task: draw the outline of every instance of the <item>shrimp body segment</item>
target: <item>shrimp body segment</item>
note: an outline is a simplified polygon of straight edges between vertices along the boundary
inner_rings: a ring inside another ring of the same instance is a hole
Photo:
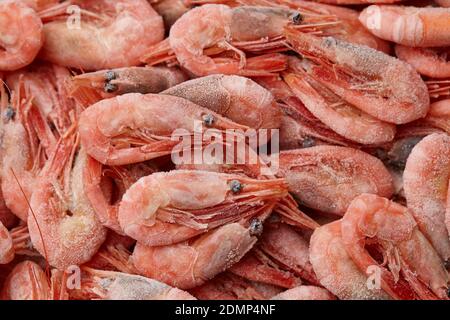
[[[425,116],[429,108],[429,97],[427,88],[420,76],[410,65],[398,59],[392,57],[382,52],[363,46],[353,44],[331,37],[319,37],[296,31],[293,27],[288,27],[285,32],[287,40],[297,52],[305,56],[314,63],[309,66],[308,74],[347,102],[378,119],[387,122],[397,124],[407,123]]]
[[[413,47],[443,47],[450,46],[450,26],[448,22],[450,19],[450,8],[437,8],[427,7],[421,8],[402,6],[371,5],[362,11],[359,18],[362,23],[375,35],[383,39],[388,40],[403,45]]]
[[[430,241],[441,256],[443,260],[447,261],[450,257],[450,244],[449,233],[445,225],[445,217],[447,209],[447,205],[450,171],[450,135],[437,133],[428,136],[421,140],[412,150],[407,160],[403,176],[405,196],[407,202],[407,206],[411,209],[420,229]]]
[[[450,78],[450,61],[447,61],[447,57],[450,53],[450,47],[439,50],[440,49],[426,48],[416,48],[399,45],[395,45],[395,51],[398,58],[407,62],[413,66],[420,74],[433,78]]]
[[[390,174],[381,161],[374,157],[361,151],[352,148],[333,146],[317,146],[308,148],[280,152],[280,169],[277,175],[286,179],[290,190],[301,203],[307,206],[321,211],[339,215],[343,215],[353,198],[363,193],[373,193],[382,196],[390,197],[393,192],[393,182]]]
[[[309,286],[303,285],[305,286],[299,286],[282,292],[282,293],[278,294],[271,298],[271,300],[335,300],[335,297],[327,290],[323,288],[314,286]]]
[[[419,230],[410,210],[388,199],[368,194],[362,194],[353,200],[341,221],[342,238],[347,252],[352,259],[362,272],[374,266],[381,269],[381,288],[394,298],[399,299],[409,299],[417,297],[424,299],[447,299],[447,289],[448,275],[438,254],[425,237]],[[377,243],[387,262],[387,265],[380,265],[370,254],[365,246],[370,241]]]
[[[201,285],[221,272],[226,270],[232,265],[237,262],[252,248],[256,241],[256,237],[252,236],[248,229],[237,223],[231,223],[218,228],[207,233],[194,240],[166,246],[162,246],[152,247],[143,245],[138,242],[131,257],[131,261],[141,274],[179,288],[184,289],[189,289]]]
[[[11,0],[0,1],[0,71],[11,71],[19,69],[31,63],[37,55],[44,42],[43,31],[43,25],[37,13],[21,1]]]
[[[244,176],[203,171],[175,170],[168,173],[155,173],[140,179],[128,189],[124,195],[120,204],[118,217],[120,225],[126,234],[144,244],[151,245],[158,245],[169,244],[172,239],[161,233],[161,222],[174,228],[178,225],[192,230],[186,234],[186,239],[179,239],[178,241],[189,239],[196,234],[202,233],[212,228],[231,222],[259,215],[272,208],[278,200],[287,195],[287,187],[283,179],[259,180],[251,179]],[[179,237],[184,233],[180,232]]]
[[[73,3],[78,5],[88,13],[80,17],[81,21],[79,26],[66,23],[66,19],[58,20],[44,24],[45,43],[40,56],[45,59],[55,64],[87,70],[95,70],[124,67],[138,65],[140,56],[153,44],[163,39],[164,33],[164,28],[162,19],[145,0],[95,0],[81,1],[77,0]]]
[[[177,129],[183,129],[192,132],[205,121],[205,117],[213,119],[210,128],[221,130],[230,129],[246,129],[247,127],[233,122],[193,103],[182,98],[165,95],[131,93],[112,98],[101,100],[81,113],[79,123],[79,131],[82,145],[86,148],[86,152],[101,163],[109,165],[121,165],[140,162],[166,155],[171,154],[173,147],[181,142],[171,139],[172,133]]]

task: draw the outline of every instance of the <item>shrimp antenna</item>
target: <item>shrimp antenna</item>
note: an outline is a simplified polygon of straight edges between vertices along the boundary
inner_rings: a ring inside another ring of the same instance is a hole
[[[50,266],[48,262],[48,256],[45,244],[42,233],[35,214],[25,193],[13,169],[11,167],[10,169],[25,199],[34,219],[37,226],[38,230],[42,243],[44,252],[44,256],[46,261],[46,274],[49,280],[50,278]]]
[[[5,81],[1,78],[0,79],[1,82],[4,86],[4,88],[5,86],[8,92],[10,98],[12,94],[12,93],[9,87]]]

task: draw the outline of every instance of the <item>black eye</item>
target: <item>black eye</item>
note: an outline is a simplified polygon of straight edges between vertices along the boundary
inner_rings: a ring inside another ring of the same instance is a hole
[[[299,25],[302,21],[303,23],[304,18],[300,13],[296,13],[292,18],[292,22],[296,25]]]
[[[113,71],[109,70],[111,71],[107,71],[104,76],[106,81],[110,81],[115,79],[117,78],[117,74]]]
[[[315,141],[314,139],[310,137],[306,137],[302,142],[302,146],[303,148],[307,148],[311,147],[315,145]]]
[[[14,109],[10,106],[8,106],[5,111],[5,119],[8,121],[14,118],[16,113]]]
[[[118,89],[117,85],[113,84],[108,82],[109,83],[106,83],[104,87],[104,91],[108,93],[111,93],[117,90]]]
[[[256,218],[255,218],[251,220],[249,231],[251,236],[259,236],[262,234],[263,230],[263,225],[260,219]]]
[[[206,126],[212,126],[215,120],[213,115],[209,114],[207,114],[203,116],[203,121]]]
[[[230,190],[234,193],[239,193],[241,191],[243,187],[241,183],[237,180],[234,180],[230,182]]]

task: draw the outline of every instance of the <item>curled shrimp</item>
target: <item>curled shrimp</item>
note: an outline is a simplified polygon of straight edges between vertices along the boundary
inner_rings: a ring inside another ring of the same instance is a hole
[[[162,92],[162,94],[172,95],[184,98],[201,106],[209,109],[237,123],[242,124],[255,129],[264,128],[279,128],[281,119],[281,112],[272,95],[269,91],[262,87],[252,80],[244,77],[232,75],[212,75],[204,77],[198,78],[181,83]]]
[[[269,65],[261,65],[259,70],[249,70],[246,66],[246,60],[245,53],[231,44],[231,40],[246,42],[259,41],[263,38],[274,38],[281,35],[283,26],[297,13],[293,10],[284,8],[277,8],[245,6],[233,8],[223,5],[208,4],[190,10],[185,14],[172,26],[169,37],[170,45],[180,65],[198,76],[202,76],[217,73],[242,75],[247,76],[267,74],[266,68],[270,69]],[[214,46],[232,51],[239,56],[239,60],[228,58],[212,58],[205,54],[203,50]],[[270,44],[257,44],[261,47],[270,46]]]
[[[37,13],[31,8],[21,1],[11,0],[5,0],[0,3],[0,71],[11,71],[19,69],[29,64],[34,60],[44,43],[43,30],[43,25]]]
[[[353,106],[324,86],[312,76],[309,76],[308,71],[311,65],[307,59],[299,60],[291,57],[290,61],[291,71],[287,71],[283,73],[284,80],[289,85],[293,92],[302,102],[309,111],[335,132],[349,140],[364,144],[376,144],[390,141],[394,138],[396,130],[395,125],[381,121],[376,118]]]
[[[410,210],[396,203],[375,195],[363,194],[353,200],[341,221],[342,238],[346,251],[361,271],[365,272],[370,268],[379,268],[381,279],[381,288],[394,298],[410,298],[418,297],[422,299],[447,299],[447,288],[448,276],[441,259],[433,247],[419,230]],[[382,254],[387,264],[381,264],[374,259],[367,249],[366,244],[370,242],[376,246]]]
[[[290,289],[289,289],[271,298],[271,300],[335,300],[335,297],[327,290],[323,288],[314,286],[300,286]]]
[[[238,223],[230,223],[209,232],[193,240],[171,245],[154,247],[146,246],[138,242],[133,252],[131,259],[133,264],[141,274],[179,288],[184,289],[188,289],[202,284],[216,275],[225,270],[238,261],[250,250],[256,241],[256,237],[252,235],[252,231]]]
[[[203,171],[175,170],[168,173],[155,173],[140,179],[128,189],[124,195],[120,204],[118,218],[123,231],[129,236],[146,245],[164,245],[189,239],[196,235],[227,223],[264,215],[268,211],[270,212],[278,200],[287,195],[287,189],[283,179],[259,180],[251,179],[244,176]]]
[[[30,201],[30,213],[28,219],[28,225],[31,239],[34,247],[45,257],[49,264],[61,270],[71,265],[78,265],[90,260],[97,251],[105,239],[106,235],[106,230],[98,220],[94,211],[90,205],[84,191],[83,178],[83,164],[86,158],[86,153],[82,149],[76,154],[78,148],[77,135],[69,132],[67,136],[60,140],[51,156],[40,173],[36,186]]]
[[[308,74],[320,83],[347,102],[377,119],[387,122],[397,124],[407,123],[425,116],[429,108],[429,97],[427,88],[420,76],[409,64],[376,50],[342,41],[332,37],[319,37],[297,31],[292,26],[285,29],[286,38],[296,51],[306,57],[312,62],[308,68]]]
[[[70,86],[71,91],[70,95],[78,101],[84,106],[87,107],[105,98],[109,98],[126,93],[158,93],[184,81],[188,78],[179,68],[157,67],[128,67],[85,73],[73,77]]]
[[[342,238],[341,227],[341,221],[337,221],[323,225],[316,229],[311,237],[310,246],[310,259],[315,272],[321,284],[340,299],[345,300],[387,300],[391,297],[380,288],[374,287],[372,288],[367,285],[368,281],[368,275],[360,271],[357,266],[346,252]]]
[[[446,8],[440,8],[426,7],[422,8],[402,6],[371,5],[362,11],[359,18],[362,24],[375,35],[383,39],[388,40],[403,45],[413,47],[443,47],[450,46],[450,27],[448,23],[450,16],[450,9]]]
[[[118,272],[92,269],[87,267],[82,268],[83,273],[80,290],[84,298],[110,300],[197,300],[187,292],[173,287],[159,281],[141,276]]]
[[[450,47],[440,49],[438,48],[416,48],[399,45],[395,45],[395,52],[398,58],[407,62],[413,66],[420,74],[433,78],[450,78],[450,63],[447,59],[447,57],[450,53]]]
[[[390,197],[393,192],[393,187],[391,175],[380,160],[364,152],[351,148],[332,146],[316,146],[308,148],[280,152],[280,169],[277,176],[283,177],[287,180],[290,192],[304,205],[320,211],[339,215],[343,215],[354,197],[363,193],[373,193],[382,196]]]
[[[221,130],[228,129],[246,129],[247,127],[235,123],[185,99],[166,95],[161,95],[131,93],[100,101],[82,112],[79,121],[79,131],[82,144],[88,154],[103,164],[114,165],[121,165],[140,162],[166,155],[171,154],[173,148],[181,142],[171,139],[171,134],[177,129],[185,129],[192,133],[196,128],[196,124],[204,123],[212,128]]]
[[[162,18],[157,14],[146,0],[121,0],[117,1],[107,0],[95,0],[81,1],[77,0],[72,3],[79,6],[81,13],[79,25],[67,23],[65,19],[48,22],[44,26],[45,43],[40,54],[42,58],[60,65],[87,70],[97,70],[138,65],[140,56],[153,44],[163,39],[164,29]]]
[[[446,134],[431,134],[423,139],[413,148],[411,153],[407,160],[403,176],[405,195],[408,207],[411,209],[420,229],[423,233],[430,241],[443,260],[447,261],[450,257],[450,244],[449,233],[445,225],[445,218],[447,209],[448,185],[450,174],[449,162],[450,160],[450,137]]]
[[[46,300],[50,299],[50,286],[48,278],[46,274],[39,265],[31,261],[23,261],[15,266],[13,270],[10,273],[3,287],[1,294],[2,299],[9,300]]]

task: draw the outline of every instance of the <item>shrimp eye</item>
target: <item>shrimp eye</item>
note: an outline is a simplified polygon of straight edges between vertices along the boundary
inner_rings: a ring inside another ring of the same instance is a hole
[[[335,38],[331,37],[327,37],[325,38],[324,38],[323,42],[325,47],[330,48],[328,47],[336,46],[337,44],[337,42]]]
[[[117,74],[113,71],[110,70],[105,73],[105,79],[106,81],[110,81],[115,79],[117,78]]]
[[[14,118],[16,112],[15,111],[11,106],[8,106],[5,111],[5,117],[7,121],[8,121]]]
[[[106,83],[104,87],[104,91],[107,93],[111,93],[117,90],[118,88],[116,84],[114,84],[107,82],[109,83]]]
[[[203,121],[206,126],[212,126],[212,124],[213,124],[215,120],[213,115],[209,114],[203,116]]]
[[[300,13],[296,13],[292,18],[292,23],[293,21],[294,25],[299,25],[304,19],[304,18]]]
[[[263,230],[263,225],[261,220],[257,218],[255,218],[251,220],[249,231],[251,236],[259,236],[262,234]]]
[[[230,183],[230,190],[234,193],[239,193],[242,189],[243,187],[241,183],[237,180],[232,180]]]
[[[315,145],[315,141],[314,139],[310,137],[306,137],[302,142],[302,146],[303,148],[307,148],[311,147]]]

